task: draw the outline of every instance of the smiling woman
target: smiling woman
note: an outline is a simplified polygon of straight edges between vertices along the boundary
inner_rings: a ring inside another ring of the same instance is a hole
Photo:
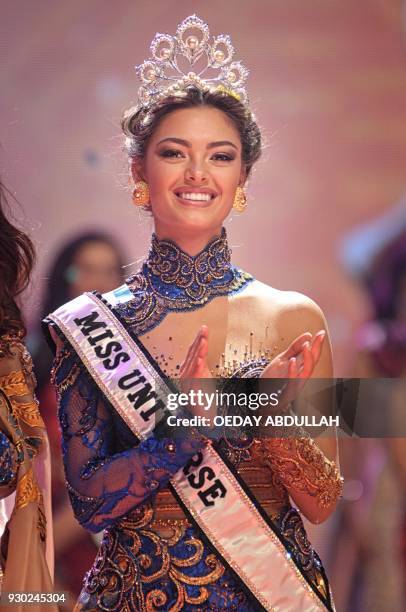
[[[204,427],[173,438],[165,425],[168,393],[173,389],[168,377],[181,379],[181,385],[214,388],[218,377],[291,378],[302,385],[309,377],[332,377],[331,351],[324,318],[319,308],[306,296],[269,287],[233,265],[223,222],[233,208],[242,212],[246,204],[244,184],[260,152],[261,137],[243,87],[247,72],[240,62],[231,61],[234,53],[228,36],[219,36],[210,44],[208,26],[194,15],[180,24],[175,37],[157,34],[151,46],[153,57],[138,68],[143,84],[139,92],[139,105],[125,113],[123,128],[135,183],[134,203],[151,211],[155,227],[150,250],[140,270],[118,289],[103,295],[85,293],[51,314],[47,320],[57,351],[53,378],[58,389],[67,486],[77,519],[92,532],[106,529],[97,558],[86,577],[76,610],[277,610],[306,611],[334,609],[329,586],[321,561],[310,545],[300,515],[290,500],[315,524],[328,518],[341,492],[341,480],[336,461],[337,450],[334,435],[316,443],[298,428],[287,439],[223,438],[213,443]],[[178,54],[194,67],[202,61],[219,76],[203,80],[204,69],[179,76]],[[176,418],[199,416],[199,410],[193,404],[176,412]],[[290,402],[290,385],[278,396],[281,402]]]

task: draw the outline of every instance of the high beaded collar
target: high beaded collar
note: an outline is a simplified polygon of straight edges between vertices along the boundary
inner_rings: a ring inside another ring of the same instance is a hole
[[[134,326],[134,331],[140,334],[156,326],[170,311],[185,311],[201,307],[217,296],[232,294],[240,290],[254,279],[251,275],[231,265],[231,251],[227,242],[226,232],[223,228],[220,236],[213,238],[197,256],[190,256],[170,240],[160,240],[154,233],[148,257],[139,272],[126,281],[134,297],[123,309],[123,314],[128,323]]]
[[[173,242],[169,240],[161,240],[153,233],[149,255],[144,265],[143,272],[150,277],[154,289],[160,294],[174,298],[182,298],[189,303],[202,304],[213,292],[224,291],[234,279],[233,270],[231,263],[231,251],[227,242],[226,232],[223,228],[220,236],[212,239],[201,252],[194,256],[190,256]]]

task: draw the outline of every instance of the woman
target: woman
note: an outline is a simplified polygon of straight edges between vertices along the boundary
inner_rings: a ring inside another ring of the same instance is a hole
[[[16,300],[28,284],[35,257],[32,241],[8,220],[5,213],[6,188],[0,183],[0,233],[2,237],[0,249],[0,487],[0,590],[4,595],[3,604],[11,603],[18,610],[25,608],[25,601],[19,599],[18,593],[36,592],[49,593],[50,601],[49,609],[58,610],[52,593],[53,555],[53,545],[51,523],[49,448],[45,429],[34,394],[35,381],[31,359],[23,343],[25,329],[20,310]],[[39,611],[44,604],[33,598],[32,609]],[[15,599],[8,599],[10,593],[16,593]]]
[[[219,37],[210,45],[207,25],[194,15],[180,24],[175,37],[157,34],[151,46],[153,58],[140,66],[140,104],[125,114],[123,126],[135,181],[134,202],[152,212],[155,227],[150,252],[140,272],[119,289],[103,296],[85,294],[51,314],[48,321],[58,352],[53,375],[59,394],[67,485],[77,518],[91,531],[105,529],[103,542],[92,569],[86,577],[76,610],[333,610],[328,583],[319,559],[309,545],[299,513],[290,506],[289,495],[309,519],[319,523],[330,514],[340,493],[341,481],[335,460],[336,440],[326,438],[321,446],[306,438],[209,442],[210,425],[188,436],[166,434],[165,398],[172,388],[167,376],[185,380],[220,376],[253,377],[331,377],[331,355],[323,317],[317,306],[306,297],[269,288],[232,265],[223,222],[233,207],[242,210],[246,204],[243,186],[260,152],[260,132],[248,107],[242,84],[247,71],[231,59],[233,52],[228,37]],[[210,69],[220,69],[220,77],[204,80],[192,72],[167,82],[185,59],[193,66],[205,60]]]

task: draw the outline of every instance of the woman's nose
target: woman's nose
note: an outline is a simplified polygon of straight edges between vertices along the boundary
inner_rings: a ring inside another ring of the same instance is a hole
[[[205,183],[207,180],[207,174],[202,164],[192,164],[187,167],[185,174],[185,180],[192,184],[196,184]]]

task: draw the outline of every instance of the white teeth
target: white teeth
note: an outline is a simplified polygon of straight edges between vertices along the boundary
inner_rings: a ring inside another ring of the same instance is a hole
[[[210,194],[206,193],[179,193],[181,194],[177,194],[184,199],[196,201],[209,201],[213,198]]]

